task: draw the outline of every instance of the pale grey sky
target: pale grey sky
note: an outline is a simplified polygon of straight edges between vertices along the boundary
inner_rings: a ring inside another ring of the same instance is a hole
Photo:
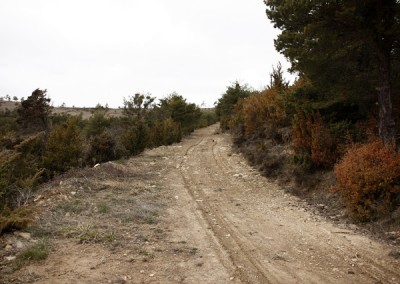
[[[173,92],[177,92],[191,102],[212,106],[231,83],[237,80],[259,90],[268,83],[272,66],[281,61],[286,70],[289,66],[283,57],[275,51],[273,40],[278,33],[267,20],[263,0],[0,0],[0,96],[28,97],[36,88],[46,89],[55,106],[64,102],[70,106],[94,106],[99,103],[115,107],[123,105],[123,98],[138,92],[145,93],[161,98]]]

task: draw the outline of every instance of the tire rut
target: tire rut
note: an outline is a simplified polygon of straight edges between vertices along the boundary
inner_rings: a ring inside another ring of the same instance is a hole
[[[391,279],[390,283],[398,283],[396,279],[400,279],[400,275],[399,270],[386,267],[378,262],[373,258],[368,256],[367,252],[364,251],[363,256],[363,261],[367,262],[368,264],[359,268],[362,274],[365,274],[378,283],[380,282],[378,275],[382,276],[383,275],[389,275],[396,276]],[[227,160],[222,158],[220,153],[217,153],[216,147],[217,143],[215,143],[212,147],[213,158],[218,166],[224,169],[225,172],[235,172],[234,168],[227,161]],[[360,251],[358,249],[354,250],[355,249],[347,247],[344,249],[340,249],[335,251],[331,250],[330,253],[332,255],[336,255],[337,257],[341,257],[350,253],[354,255],[358,255]],[[347,233],[347,231],[344,232]]]
[[[367,283],[378,283],[386,278],[386,283],[398,283],[400,276],[394,265],[374,259],[377,254],[368,255],[368,250],[357,247],[352,248],[352,239],[344,234],[343,239],[336,237],[332,228],[326,229],[323,224],[315,222],[317,226],[321,226],[320,232],[316,231],[308,232],[302,229],[301,224],[294,224],[302,219],[297,216],[288,216],[294,219],[285,219],[286,215],[280,216],[286,209],[274,210],[274,207],[269,207],[254,217],[257,224],[252,227],[251,221],[242,226],[237,221],[238,219],[251,220],[255,206],[270,198],[280,197],[284,195],[281,190],[272,187],[277,187],[244,166],[239,158],[232,160],[226,151],[229,146],[224,135],[211,135],[199,135],[193,145],[188,147],[179,168],[185,187],[216,239],[225,251],[235,268],[233,275],[244,283],[297,283],[301,282],[314,283],[352,283],[360,281]],[[253,206],[247,203],[239,213],[231,203],[236,200],[243,202],[252,202]],[[352,261],[352,256],[358,256],[362,251],[362,261],[366,263],[357,267]],[[290,201],[282,200],[294,208],[294,212],[304,209],[288,197]],[[265,233],[260,236],[248,235],[249,229],[254,227]],[[283,226],[278,223],[291,221],[295,223],[283,228],[274,229],[275,226]],[[245,175],[238,174],[238,172],[253,175],[249,178]],[[285,233],[289,236],[284,239],[280,239]],[[305,245],[317,248],[304,249]],[[292,242],[286,238],[295,237]],[[266,236],[269,231],[273,238]],[[266,181],[260,185],[261,178]],[[220,188],[229,188],[228,192]],[[324,243],[323,238],[329,238]],[[264,185],[269,189],[263,190]],[[281,204],[277,208],[286,206]]]
[[[186,162],[192,152],[200,145],[209,140],[209,138],[203,138],[196,144],[188,148],[185,155],[186,159],[183,160],[180,166],[181,174],[185,183],[185,187],[193,199],[197,203],[202,215],[218,239],[220,243],[228,253],[231,260],[236,268],[234,275],[240,279],[243,283],[271,283],[265,272],[258,261],[253,258],[251,254],[254,249],[248,248],[246,244],[240,239],[244,238],[225,217],[221,214],[216,206],[207,200],[207,197],[202,190],[195,186],[196,182],[191,176],[189,172],[184,169],[188,168]],[[226,238],[221,238],[224,234]]]

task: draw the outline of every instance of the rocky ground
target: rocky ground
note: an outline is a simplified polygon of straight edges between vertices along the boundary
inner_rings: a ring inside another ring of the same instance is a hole
[[[246,163],[242,156],[233,152],[230,135],[217,133],[217,125],[199,130],[179,144],[149,150],[141,155],[125,161],[109,162],[90,169],[72,171],[44,186],[35,197],[34,205],[37,209],[36,222],[23,232],[13,232],[3,235],[0,240],[3,248],[0,254],[0,283],[400,283],[399,255],[397,246],[377,241],[359,233],[356,227],[335,222],[315,213],[314,209],[299,199],[286,193],[276,184],[264,178]],[[49,254],[46,259],[34,261],[36,254],[25,254],[32,247]],[[399,232],[392,232],[397,239]]]

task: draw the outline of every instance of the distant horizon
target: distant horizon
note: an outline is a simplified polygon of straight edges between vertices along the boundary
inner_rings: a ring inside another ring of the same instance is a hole
[[[95,109],[97,108],[99,104],[97,104],[94,106],[86,106],[64,105],[62,104],[58,105],[54,105],[51,99],[50,106],[54,108],[62,108],[81,109]],[[12,99],[10,100],[5,100],[3,96],[0,96],[0,105],[0,109],[4,108],[1,104],[4,103],[15,104],[13,105],[22,103],[21,102],[21,98],[20,98],[16,101]],[[115,107],[105,106],[107,105],[101,105],[101,107],[106,107],[106,108],[115,110],[119,109],[123,109],[124,107],[123,105]],[[198,105],[197,104],[195,105],[201,109],[213,109],[216,107],[214,106],[211,107]],[[194,103],[192,102],[191,102],[187,100],[188,103]],[[21,97],[25,99],[27,98]],[[52,99],[50,98],[52,97],[48,97],[48,98]],[[7,107],[8,106],[4,107],[7,108]]]
[[[28,97],[36,88],[45,89],[55,105],[67,104],[79,107],[100,104],[116,108],[121,105],[124,98],[139,93],[149,93],[161,100],[174,91],[194,104],[211,107],[233,82],[238,81],[258,90],[266,86],[273,66],[281,62],[285,71],[291,66],[275,49],[274,41],[279,31],[273,28],[265,13],[266,7],[262,0],[245,0],[195,1],[173,0],[167,2],[159,0],[103,1],[88,0],[84,1],[22,0],[3,0],[0,12],[0,35],[3,43],[0,47],[0,96]],[[285,77],[292,81],[295,76],[285,72]]]

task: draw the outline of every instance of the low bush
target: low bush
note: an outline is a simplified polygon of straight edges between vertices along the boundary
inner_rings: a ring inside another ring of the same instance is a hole
[[[340,162],[335,165],[334,170],[336,175],[337,183],[335,189],[341,194],[350,213],[353,218],[360,221],[369,221],[385,215],[392,211],[398,205],[400,190],[400,154],[392,147],[384,146],[380,140],[376,140],[363,145],[355,145],[349,149]]]
[[[66,122],[55,126],[50,133],[45,148],[45,152],[43,158],[43,164],[51,176],[54,172],[59,173],[64,172],[74,167],[80,166],[82,163],[82,159],[84,144],[83,136],[78,126],[80,118],[78,117],[69,117]]]
[[[338,158],[337,150],[338,140],[328,124],[323,121],[321,116],[318,112],[314,113],[305,112],[298,109],[292,123],[292,128],[294,137],[292,143],[295,154],[294,161],[307,165],[309,167],[311,166],[319,168],[328,168],[332,167]]]
[[[162,121],[156,122],[154,126],[150,130],[150,143],[152,146],[169,145],[174,144],[172,143],[180,142],[182,138],[182,134],[180,124],[174,122],[172,118],[167,118]]]
[[[15,229],[22,229],[28,226],[28,225],[32,220],[32,210],[28,207],[21,207],[14,210],[12,210],[7,207],[3,208],[0,212],[0,234],[3,232]]]
[[[89,144],[88,162],[94,164],[108,161],[116,159],[116,150],[115,152],[116,141],[109,131],[105,131],[100,134],[91,137]]]
[[[43,240],[29,247],[18,255],[17,258],[20,261],[36,261],[45,260],[48,256],[50,250],[50,246],[48,242],[49,241]]]
[[[41,161],[40,161],[44,143],[44,133],[40,133],[35,135],[27,137],[25,140],[14,146],[12,150],[4,150],[0,152],[0,213],[3,209],[8,207],[13,209],[25,204],[27,200],[36,186],[41,180],[44,169],[40,167]]]
[[[149,129],[146,123],[142,120],[138,120],[133,123],[128,128],[122,138],[122,143],[128,152],[132,155],[136,155],[144,151],[147,146],[149,146]]]

